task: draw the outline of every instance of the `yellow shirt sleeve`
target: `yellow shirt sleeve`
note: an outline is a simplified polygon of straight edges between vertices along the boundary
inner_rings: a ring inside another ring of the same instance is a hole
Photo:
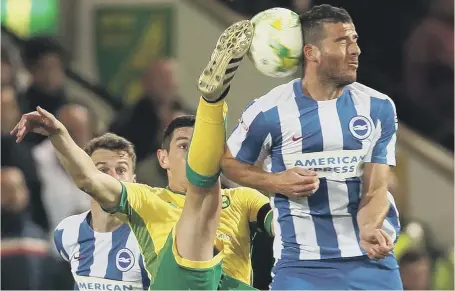
[[[130,183],[122,182],[122,192],[120,202],[116,210],[117,214],[122,214],[127,216],[130,221],[134,211],[141,216],[144,211],[149,212],[153,212],[154,204],[153,202],[155,194],[154,188],[149,187],[149,186],[137,183]]]
[[[258,191],[251,188],[241,187],[237,190],[241,192],[237,194],[238,198],[240,201],[243,209],[245,209],[248,214],[248,218],[249,222],[257,222],[257,217],[259,210],[265,205],[270,203],[269,198]]]

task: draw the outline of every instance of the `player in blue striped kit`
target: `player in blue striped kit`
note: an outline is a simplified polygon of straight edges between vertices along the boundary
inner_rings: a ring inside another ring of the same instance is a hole
[[[394,103],[386,95],[356,82],[358,62],[360,51],[357,41],[358,37],[350,16],[345,10],[328,5],[314,6],[301,16],[304,44],[304,74],[302,78],[277,87],[248,106],[243,113],[238,125],[229,139],[227,152],[222,163],[224,174],[237,183],[275,193],[271,201],[274,214],[274,254],[276,261],[273,271],[272,289],[284,290],[289,289],[371,289],[402,289],[398,266],[393,253],[393,247],[400,230],[397,210],[392,196],[386,191],[390,166],[395,166],[395,148],[397,121]],[[254,165],[261,157],[265,157],[263,170]]]
[[[107,290],[111,291],[140,290],[148,290],[150,282],[136,238],[128,225],[119,220],[116,216],[104,212],[96,201],[92,199],[91,210],[83,213],[65,218],[57,227],[54,233],[55,246],[63,259],[69,262],[75,282],[74,290]],[[101,171],[125,182],[134,182],[136,177],[134,173],[136,158],[133,146],[128,140],[109,133],[92,140],[86,145],[86,151],[92,159],[96,167]]]

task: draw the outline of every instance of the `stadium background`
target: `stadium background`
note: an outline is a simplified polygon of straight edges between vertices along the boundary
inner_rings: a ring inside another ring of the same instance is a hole
[[[453,289],[454,202],[453,173],[453,0],[364,1],[356,0],[321,1],[299,0],[278,1],[266,0],[133,0],[129,1],[111,0],[1,0],[2,37],[2,170],[17,165],[4,149],[4,141],[11,105],[3,93],[3,85],[7,82],[14,83],[20,111],[20,95],[26,95],[32,79],[27,71],[20,53],[26,38],[39,35],[48,35],[58,41],[65,53],[65,97],[68,101],[85,105],[91,113],[90,123],[96,134],[111,129],[120,133],[133,127],[151,128],[147,122],[155,122],[150,134],[154,140],[143,143],[138,173],[140,181],[158,186],[165,186],[166,182],[152,154],[160,135],[160,125],[165,125],[174,115],[194,112],[197,98],[196,81],[219,35],[229,24],[268,8],[279,6],[303,11],[312,5],[326,3],[345,7],[353,18],[360,36],[360,45],[363,52],[360,58],[359,81],[391,96],[396,103],[400,124],[397,152],[398,162],[390,187],[400,210],[404,232],[396,250],[401,260],[406,289]],[[44,191],[28,191],[32,196],[27,207],[12,214],[6,197],[17,191],[5,185],[2,177],[2,289],[18,288],[25,289],[50,288],[61,289],[65,282],[54,283],[57,269],[67,267],[60,262],[56,262],[46,235],[42,237],[42,248],[30,250],[23,246],[21,250],[10,249],[12,239],[28,237],[27,231],[9,231],[23,228],[21,221],[30,219],[36,228],[45,233],[54,227],[49,209],[62,207],[58,201],[46,204]],[[243,63],[230,93],[228,131],[232,129],[246,104],[286,80],[269,78],[259,74],[248,60]],[[166,88],[175,93],[168,105],[152,107],[143,119],[133,119],[131,114],[147,98],[142,87],[155,79],[167,82]],[[256,236],[254,254],[256,286],[264,289],[269,279],[270,253],[270,239],[263,236]],[[17,255],[27,262],[38,257],[47,260],[50,271],[38,273],[39,280],[28,280],[31,273],[10,274],[9,265],[17,267]],[[411,89],[423,80],[430,85],[418,97]],[[12,80],[7,80],[3,65],[11,67]],[[36,203],[45,205],[40,217],[36,217]],[[423,79],[417,79],[413,67],[422,70]],[[40,164],[30,160],[30,166],[40,172]],[[29,282],[42,282],[37,285],[20,285]],[[40,141],[34,141],[29,147],[36,146]],[[26,181],[28,171],[23,170]]]

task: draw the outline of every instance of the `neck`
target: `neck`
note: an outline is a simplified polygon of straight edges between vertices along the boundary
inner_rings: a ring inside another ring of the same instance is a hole
[[[186,193],[187,189],[187,183],[184,183],[179,181],[175,181],[175,179],[172,179],[171,175],[168,171],[168,182],[169,180],[168,186],[171,191],[181,193]]]
[[[187,187],[188,189],[188,181],[185,177],[183,180],[179,174],[174,175],[176,176],[174,177],[173,173],[169,170],[167,170],[167,177],[169,189],[173,192],[184,193],[186,193]]]
[[[340,87],[332,82],[329,81],[325,78],[320,78],[317,74],[305,74],[302,80],[302,85],[303,93],[308,96],[317,101],[325,101],[334,99],[342,95],[343,87]]]
[[[91,218],[92,216],[91,223],[90,223],[93,230],[97,232],[112,232],[119,228],[123,222],[114,215],[104,212],[99,205],[92,202],[91,213]]]
[[[187,189],[186,185],[175,183],[171,183],[171,181],[169,181],[169,189],[173,192],[184,194],[186,193]]]

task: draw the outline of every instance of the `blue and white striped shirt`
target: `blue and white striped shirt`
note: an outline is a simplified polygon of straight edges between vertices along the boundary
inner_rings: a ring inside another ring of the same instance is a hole
[[[148,276],[144,266],[143,258],[140,252],[135,236],[127,224],[122,224],[119,228],[112,232],[99,233],[94,231],[88,223],[87,218],[90,210],[81,214],[68,217],[63,220],[57,227],[54,233],[54,240],[56,248],[62,258],[70,263],[73,276],[75,280],[75,290],[107,290],[111,291],[138,290],[147,290],[150,284]]]
[[[274,213],[274,228],[275,232],[274,255],[277,260],[314,260],[361,256],[366,253],[359,246],[359,230],[356,218],[362,193],[362,166],[365,162],[395,165],[395,151],[397,120],[394,103],[389,97],[357,82],[345,87],[343,94],[338,98],[326,101],[316,101],[303,94],[301,80],[294,80],[288,83],[275,88],[249,105],[243,113],[238,125],[228,140],[228,146],[233,155],[240,161],[253,164],[259,159],[264,159],[264,168],[271,172],[279,172],[298,166],[317,171],[320,178],[320,187],[313,196],[292,200],[276,192],[271,202]],[[397,210],[392,196],[389,192],[390,209],[382,228],[396,241],[400,228]]]

